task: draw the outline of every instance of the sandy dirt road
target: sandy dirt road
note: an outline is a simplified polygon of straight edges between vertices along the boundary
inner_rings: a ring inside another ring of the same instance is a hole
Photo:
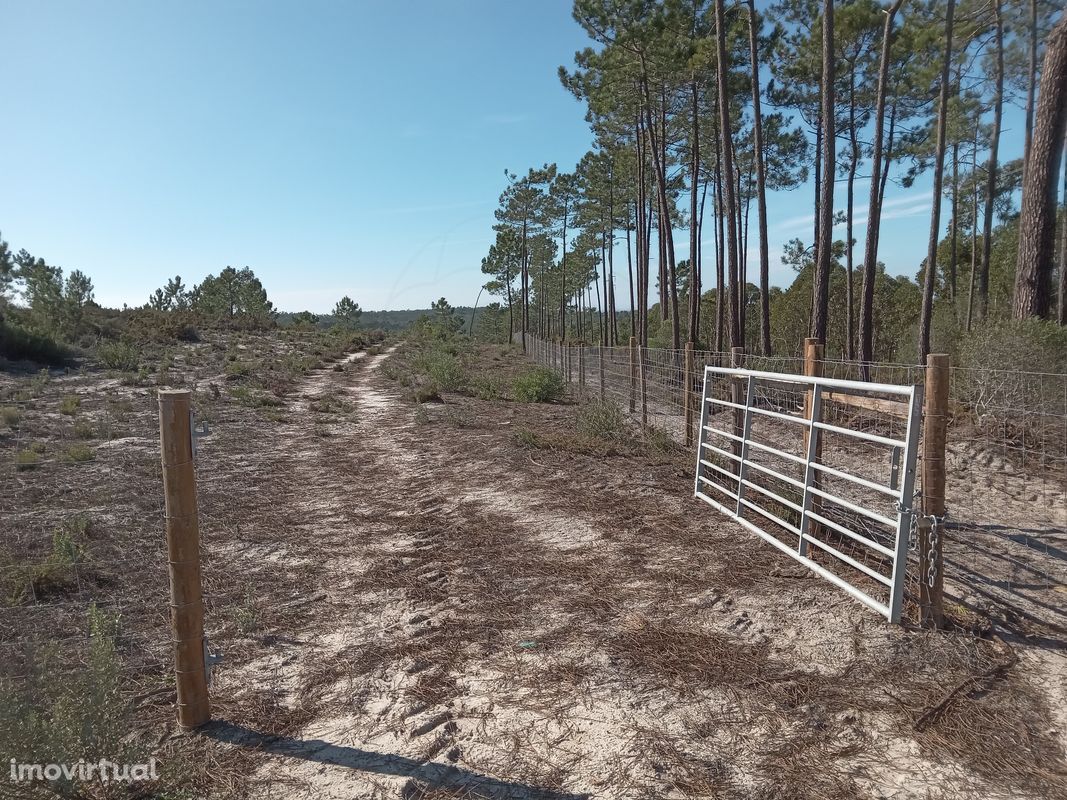
[[[1062,738],[1067,723],[1053,693],[1063,654],[1022,648],[1021,665],[1007,678],[983,678],[919,731],[915,722],[960,682],[994,671],[1007,657],[1003,645],[970,636],[934,636],[887,625],[756,543],[739,527],[715,517],[689,497],[688,456],[619,443],[577,452],[549,445],[573,429],[573,406],[519,404],[446,395],[446,403],[415,406],[383,372],[390,351],[314,374],[271,431],[242,435],[261,451],[254,459],[236,438],[217,449],[230,454],[205,491],[243,496],[228,513],[216,495],[218,537],[205,537],[229,571],[270,574],[277,593],[257,600],[260,615],[243,648],[216,673],[217,721],[206,734],[224,750],[245,753],[249,795],[264,798],[464,797],[506,798],[636,797],[1040,797],[1067,787]],[[1025,737],[1025,753],[1003,754]]]

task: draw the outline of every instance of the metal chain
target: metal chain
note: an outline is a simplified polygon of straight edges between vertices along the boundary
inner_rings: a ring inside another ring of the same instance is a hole
[[[926,555],[927,565],[926,574],[928,587],[933,588],[936,582],[938,565],[937,552],[937,547],[939,540],[940,530],[944,523],[945,519],[945,514],[940,517],[934,515],[927,515],[923,518],[930,521],[929,547]]]
[[[924,565],[922,572],[929,588],[933,588],[936,582],[938,570],[937,548],[940,538],[940,531],[945,521],[947,514],[941,516],[916,514],[913,509],[905,506],[901,501],[897,501],[895,505],[896,511],[901,514],[907,514],[911,517],[908,532],[908,547],[910,551],[917,552]],[[924,520],[930,521],[930,530],[926,554],[919,553],[918,529],[919,523]],[[916,506],[921,497],[921,492],[917,492],[912,500]]]
[[[918,517],[913,510],[921,497],[921,492],[916,492],[912,500],[912,507],[908,507],[900,500],[895,501],[894,506],[896,512],[901,515],[905,514],[909,516],[910,520],[908,532],[908,547],[909,551],[918,552]]]

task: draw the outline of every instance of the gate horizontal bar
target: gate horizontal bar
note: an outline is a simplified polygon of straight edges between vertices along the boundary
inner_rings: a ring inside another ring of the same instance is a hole
[[[736,482],[737,478],[737,475],[705,459],[701,459],[701,464],[714,470],[719,473]]]
[[[873,434],[863,431],[848,429],[828,423],[818,422],[814,422],[813,426],[818,429],[840,434],[892,447],[905,447],[907,442]]]
[[[784,458],[802,466],[806,465],[806,459],[788,452],[780,450],[772,446],[768,445],[749,439],[749,446],[757,448],[761,450]]]
[[[735,368],[706,366],[704,371],[719,375],[738,377],[750,377],[771,382],[810,386],[818,386],[830,389],[841,389],[851,392],[874,393],[886,393],[910,398],[914,393],[914,385],[882,384],[868,382],[798,375],[788,375],[783,373],[765,372]]]
[[[895,529],[898,520],[884,516],[862,506],[857,505],[838,496],[814,486],[808,488],[809,490],[818,496],[828,500],[858,514],[865,516],[871,520]]]
[[[847,528],[809,509],[808,516],[820,523],[836,531],[889,557],[893,557],[893,550],[873,540]]]
[[[769,511],[743,497],[741,500],[742,505],[755,511],[763,516],[799,537],[801,533],[799,528],[783,520]],[[734,518],[739,520],[742,518],[736,517]]]
[[[882,583],[888,587],[892,586],[892,580],[841,552],[824,541],[810,535],[804,533],[804,539],[810,543],[815,545],[834,556],[843,562],[860,571],[877,581]]]
[[[802,512],[802,506],[781,496],[761,485],[752,482],[746,479],[741,482],[746,486],[756,490],[787,507],[798,512]],[[749,468],[756,466],[750,463]]]
[[[699,476],[699,482],[717,489],[730,497],[736,497],[734,491],[722,485],[708,479],[702,476]]]
[[[804,486],[803,482],[791,477],[778,472],[769,467],[749,461],[748,466],[766,474],[773,478],[780,480],[789,484],[796,488],[803,490]],[[750,440],[749,445],[754,444]]]
[[[750,531],[813,571],[868,607],[886,617],[890,617],[890,610],[889,606],[878,601],[845,581],[830,571],[808,558],[801,556],[776,538],[768,534],[747,520],[734,517],[735,521]],[[707,495],[698,492],[695,496],[708,503],[721,512],[733,517],[732,511]]]
[[[743,437],[715,428],[709,425],[704,425],[704,430],[739,442],[743,441]]]
[[[734,454],[704,442],[702,446],[718,454],[736,461],[741,461],[740,456]]]
[[[872,490],[881,492],[896,499],[900,499],[901,495],[900,490],[892,488],[883,484],[879,484],[849,473],[841,471],[817,462],[812,462],[811,467],[819,471],[849,481]]]

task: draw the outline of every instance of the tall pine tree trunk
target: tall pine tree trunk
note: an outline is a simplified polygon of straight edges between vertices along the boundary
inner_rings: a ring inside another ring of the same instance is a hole
[[[730,311],[729,326],[731,347],[743,346],[740,311],[736,289],[739,275],[737,231],[736,227],[737,203],[733,178],[734,174],[732,130],[730,117],[728,81],[720,79],[718,83],[719,129],[721,148],[722,168],[721,173],[725,199],[724,215],[729,222],[726,228],[727,240],[727,259],[730,283]],[[725,0],[715,0],[717,59],[718,74],[720,78],[729,74],[726,50],[725,21]]]
[[[715,199],[716,256],[716,320],[715,351],[720,353],[724,351],[726,297],[725,272],[725,253],[724,206],[722,186],[721,141],[716,130]]]
[[[1062,218],[1059,263],[1058,312],[1057,318],[1060,325],[1067,325],[1067,138],[1065,138],[1063,149],[1064,168],[1063,166]]]
[[[822,122],[821,117],[816,121],[815,138],[815,157],[813,173],[814,195],[814,214],[812,248],[817,247],[820,227],[820,196],[822,180],[822,169],[821,171],[823,146],[822,129]]]
[[[566,239],[568,223],[568,211],[569,199],[564,199],[561,244],[562,251],[561,266],[560,291],[560,332],[561,340],[565,342],[567,338],[566,313],[567,298],[566,277],[567,243]]]
[[[895,154],[894,149],[896,129],[896,124],[898,108],[897,102],[895,99],[890,110],[890,119],[888,132],[885,143],[885,154],[879,191],[879,209],[884,205],[885,195],[891,165]]]
[[[977,156],[981,126],[981,119],[976,115],[971,165],[972,182],[973,186],[971,229],[971,259],[965,328],[968,333],[972,329],[976,283],[976,276],[978,269],[978,233],[979,189],[977,177]]]
[[[528,233],[527,219],[524,214],[522,226],[521,245],[521,284],[522,302],[521,317],[522,331],[521,338],[523,353],[527,351],[526,337],[529,323],[529,258],[527,237]]]
[[[630,209],[629,203],[627,203],[627,218],[626,236],[627,262],[629,285],[630,315],[630,328],[632,337],[637,335],[635,305],[633,260],[631,248],[631,220],[629,219]],[[634,206],[635,216],[634,222],[636,225],[637,209],[637,204],[635,200]]]
[[[1055,230],[1057,203],[1057,185],[1062,145],[1067,127],[1067,13],[1062,17],[1047,39],[1039,95],[1024,181],[1019,225],[1017,269],[1013,297],[1012,315],[1017,321],[1033,317],[1047,318],[1050,309],[1053,267],[1055,256]]]
[[[984,209],[982,255],[978,279],[978,310],[980,318],[985,318],[988,312],[989,290],[989,278],[994,208],[997,190],[999,144],[1002,122],[1004,86],[1004,31],[1001,0],[994,0],[996,31],[995,41],[996,55],[994,107],[994,119],[987,175],[987,183]]]
[[[886,100],[888,92],[888,75],[894,19],[904,0],[895,0],[887,11],[883,32],[875,113],[875,126],[872,149],[872,172],[870,184],[867,231],[864,254],[863,271],[863,282],[860,307],[860,359],[863,364],[864,378],[869,378],[868,364],[873,360],[873,306],[881,212],[883,158],[882,157]],[[884,166],[888,173],[888,163]]]
[[[698,211],[699,173],[700,160],[699,151],[699,126],[698,87],[694,76],[691,82],[691,109],[692,117],[691,124],[690,203],[689,307],[688,330],[688,341],[698,341],[699,310],[701,287],[698,254],[700,248],[699,237]]]
[[[1028,49],[1027,94],[1025,113],[1024,154],[1023,158],[1024,172],[1029,160],[1029,152],[1033,131],[1037,74],[1038,28],[1038,0],[1029,0]]]
[[[948,0],[946,12],[945,33],[945,47],[943,56],[937,126],[931,221],[920,321],[918,363],[924,364],[930,351],[930,338],[932,321],[934,288],[937,272],[937,252],[940,229],[940,214],[943,197],[943,178],[949,108],[950,78],[955,0]]]
[[[822,65],[821,91],[822,95],[821,121],[822,139],[822,152],[820,200],[818,215],[818,234],[813,281],[813,297],[810,335],[825,344],[828,330],[829,310],[829,286],[831,263],[832,226],[836,164],[835,129],[835,62],[834,39],[834,0],[823,0]]]
[[[754,153],[756,164],[756,181],[760,262],[759,272],[760,300],[760,348],[763,355],[771,355],[772,351],[770,332],[768,225],[766,198],[766,171],[764,155],[764,139],[762,123],[758,49],[758,24],[756,16],[754,0],[749,0],[749,29],[750,73],[753,99]]]
[[[959,141],[954,141],[952,148],[952,188],[951,211],[950,238],[949,285],[950,297],[952,301],[954,312],[956,308],[957,282],[958,234],[958,200],[959,178]]]
[[[635,325],[634,334],[642,345],[646,344],[648,297],[648,250],[646,243],[648,236],[648,228],[645,215],[646,195],[645,159],[643,126],[639,116],[636,127],[637,157],[637,192],[638,198],[636,211],[637,283],[637,311],[638,315]]]
[[[860,147],[857,134],[855,80],[855,64],[853,60],[850,64],[849,81],[849,135],[851,148],[847,182],[846,215],[846,318],[845,359],[853,362],[855,355],[854,285],[853,229],[854,223],[854,184],[860,158]]]
[[[697,251],[698,263],[698,272],[702,279],[703,261],[703,248],[699,243],[703,241],[704,211],[708,188],[708,181],[705,180],[702,188],[701,197],[699,208],[698,237],[698,247]],[[698,292],[696,312],[696,322],[697,332],[699,332],[702,310],[702,298]],[[698,341],[694,337],[694,342]]]

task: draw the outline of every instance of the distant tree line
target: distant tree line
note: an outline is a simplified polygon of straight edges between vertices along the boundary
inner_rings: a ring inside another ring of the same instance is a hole
[[[239,269],[229,266],[190,287],[177,275],[152,293],[141,308],[105,309],[95,302],[92,280],[77,268],[68,273],[23,249],[15,253],[0,235],[0,357],[11,360],[33,360],[45,363],[62,363],[79,347],[90,348],[100,341],[122,337],[196,340],[196,326],[219,325],[247,328],[270,328],[278,324],[279,315],[259,278],[249,266]],[[353,330],[361,326],[362,308],[347,295],[339,300],[330,315],[324,317],[322,326]],[[319,325],[320,318],[307,311],[283,316],[293,325]]]
[[[0,235],[0,357],[30,358],[48,362],[60,361],[65,355],[64,344],[76,342],[85,330],[87,312],[95,307],[93,283],[86,274],[75,268],[65,275],[62,268],[48,263],[42,258],[34,256],[24,249],[14,252]]]

